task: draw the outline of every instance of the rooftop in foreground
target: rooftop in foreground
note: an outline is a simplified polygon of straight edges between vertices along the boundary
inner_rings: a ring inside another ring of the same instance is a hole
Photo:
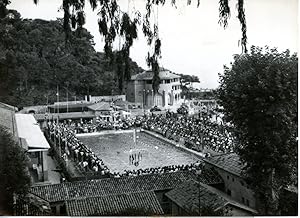
[[[122,194],[127,193],[132,193],[148,191],[153,191],[166,190],[174,188],[179,185],[183,182],[188,180],[195,179],[195,175],[189,172],[173,172],[175,173],[153,174],[145,175],[133,177],[111,178],[106,179],[92,180],[76,182],[69,182],[58,184],[53,185],[37,186],[31,188],[30,193],[34,194],[50,202],[58,202],[67,200],[101,196]]]
[[[240,160],[239,156],[235,153],[228,153],[226,154],[216,155],[209,158],[204,159],[204,161],[215,166],[216,167],[222,169],[235,175],[241,177],[242,175],[243,166],[244,166]]]
[[[152,215],[160,215],[164,214],[163,210],[154,192],[155,191],[144,191],[146,192],[126,193],[113,195],[92,197],[91,198],[75,199],[66,201],[67,216],[97,216],[120,215],[142,215],[143,211],[146,216]]]

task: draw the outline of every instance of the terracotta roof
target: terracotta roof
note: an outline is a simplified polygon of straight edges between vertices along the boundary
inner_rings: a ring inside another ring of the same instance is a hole
[[[219,168],[231,173],[237,176],[241,177],[243,166],[243,165],[240,160],[239,156],[235,153],[228,153],[226,154],[216,155],[209,158],[204,159],[205,162]]]
[[[152,80],[154,73],[151,71],[144,71],[144,72],[134,75],[131,77],[131,80]],[[159,73],[160,80],[161,79],[168,79],[181,78],[180,76],[168,70],[161,70]]]
[[[40,186],[31,187],[30,192],[50,202],[56,202],[87,197],[102,196],[106,195],[130,193],[155,190],[154,191],[162,190],[166,190],[174,188],[179,185],[183,182],[188,180],[195,179],[195,174],[188,172],[173,172],[175,173],[153,174],[145,175],[133,177],[111,178],[106,179],[92,180],[76,182],[70,182],[59,184]]]
[[[208,169],[203,169],[199,177],[198,181],[205,184],[211,185],[213,184],[217,184],[224,183],[223,179],[222,178],[217,171],[213,168],[206,168]]]
[[[142,192],[121,194],[104,196],[93,197],[81,199],[77,199],[71,200],[66,201],[66,208],[68,216],[87,216],[120,215],[132,215],[130,214],[125,214],[134,208],[138,212],[144,212],[146,216],[155,215],[162,215],[163,211],[157,198],[153,190],[148,192]],[[138,214],[133,214],[134,215]]]
[[[206,207],[204,206],[209,207],[216,211],[217,210],[222,207],[223,207],[228,203],[225,199],[218,195],[210,191],[204,187],[199,183],[194,181],[189,181],[184,183],[176,188],[166,193],[165,195],[183,209],[187,212],[193,214],[198,214],[199,212],[199,204],[201,208]]]
[[[16,215],[19,216],[49,216],[51,211],[50,204],[46,201],[38,197],[31,194],[29,194],[23,199],[17,198],[16,207],[15,206]]]
[[[106,102],[100,102],[96,103],[87,107],[90,109],[96,111],[107,111],[111,109],[110,107],[110,103]]]

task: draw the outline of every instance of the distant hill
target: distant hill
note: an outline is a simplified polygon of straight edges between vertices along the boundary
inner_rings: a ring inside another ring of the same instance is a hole
[[[58,85],[60,88],[60,100],[66,100],[66,93],[68,88],[69,99],[79,98],[87,94],[94,95],[101,95],[120,94],[117,77],[115,74],[115,66],[105,58],[104,53],[95,52],[93,37],[85,28],[78,28],[71,36],[70,42],[66,43],[65,38],[65,34],[62,27],[62,20],[48,21],[37,19],[33,20],[29,19],[22,19],[20,14],[16,11],[10,9],[10,13],[4,18],[0,20],[0,101],[20,107],[31,105],[45,104],[56,100],[56,90]],[[132,75],[144,71],[136,63],[130,60],[130,71]]]

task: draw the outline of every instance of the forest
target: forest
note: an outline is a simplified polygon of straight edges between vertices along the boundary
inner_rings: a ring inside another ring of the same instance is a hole
[[[21,14],[14,10],[10,10],[6,17],[0,19],[0,101],[20,108],[30,105],[44,105],[56,101],[57,95],[57,87],[59,87],[59,95],[60,101],[66,101],[67,91],[69,100],[80,99],[85,95],[104,95],[119,94],[122,92],[118,83],[125,82],[116,74],[120,72],[120,67],[116,60],[112,60],[106,57],[104,53],[95,51],[93,37],[85,28],[81,27],[72,32],[70,38],[66,41],[65,33],[63,29],[63,20],[47,21],[39,19],[22,19]],[[144,70],[130,59],[129,69],[131,76]]]

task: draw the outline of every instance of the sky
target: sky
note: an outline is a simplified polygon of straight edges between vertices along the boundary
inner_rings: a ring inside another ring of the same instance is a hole
[[[217,88],[219,79],[218,74],[223,72],[223,65],[230,66],[234,54],[240,54],[243,48],[238,44],[242,34],[240,24],[237,18],[237,12],[236,8],[237,0],[230,0],[231,12],[231,17],[227,28],[225,29],[218,24],[219,17],[218,10],[218,0],[201,0],[199,8],[196,7],[197,0],[192,0],[192,5],[186,6],[186,0],[177,0],[177,8],[171,7],[170,0],[166,0],[165,6],[161,7],[155,7],[154,12],[159,30],[159,35],[162,42],[162,57],[160,61],[161,66],[176,73],[195,75],[199,77],[200,83],[198,87],[203,88]],[[277,47],[280,52],[289,49],[293,52],[298,52],[298,0],[245,0],[245,10],[247,27],[248,45],[248,49],[251,45],[262,46]],[[62,0],[39,0],[38,5],[34,5],[32,0],[12,0],[8,8],[18,10],[24,18],[52,20],[63,17],[63,12],[59,10]],[[103,51],[104,42],[98,31],[97,16],[97,9],[93,12],[86,0],[86,23],[84,27],[88,29],[94,37],[96,51]],[[130,57],[135,61],[144,69],[148,69],[146,62],[146,54],[150,50],[140,28],[139,33],[139,38],[135,41],[130,53]],[[143,12],[145,7],[144,0],[118,0],[122,10],[126,12],[132,12],[135,8]]]

